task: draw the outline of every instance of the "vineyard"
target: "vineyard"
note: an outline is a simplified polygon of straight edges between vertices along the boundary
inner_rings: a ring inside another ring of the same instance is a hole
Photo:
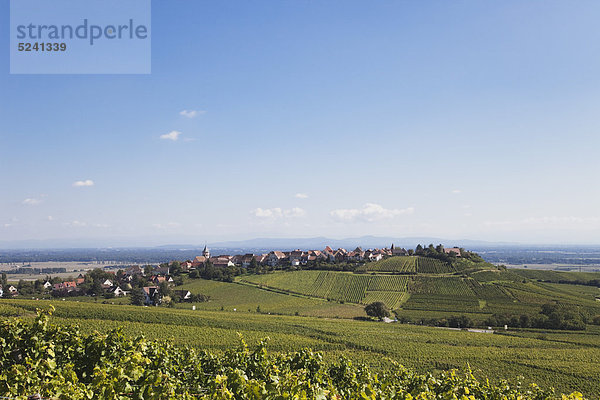
[[[52,320],[60,334],[53,334],[52,338],[75,341],[78,351],[57,351],[57,370],[62,369],[64,358],[82,355],[90,345],[96,358],[102,355],[102,345],[118,345],[119,350],[106,352],[102,365],[127,371],[126,359],[134,357],[129,351],[130,347],[120,341],[123,336],[136,337],[142,334],[150,339],[169,339],[169,349],[154,350],[164,361],[137,362],[138,367],[157,368],[162,375],[152,377],[169,387],[193,364],[189,360],[176,365],[184,365],[182,372],[163,363],[177,358],[182,345],[190,346],[188,353],[202,354],[209,351],[214,361],[204,360],[200,367],[205,368],[227,358],[228,350],[239,348],[238,332],[251,344],[269,336],[268,349],[280,358],[308,347],[321,352],[324,365],[335,365],[341,354],[348,357],[354,365],[364,363],[379,374],[387,374],[394,370],[396,361],[421,373],[457,368],[464,371],[470,365],[475,376],[483,381],[487,378],[495,385],[504,377],[511,382],[537,382],[543,387],[553,386],[564,393],[578,390],[589,396],[600,396],[600,385],[594,384],[597,373],[597,361],[600,357],[600,329],[570,336],[563,333],[546,333],[542,339],[535,332],[528,336],[489,335],[419,326],[304,317],[282,316],[243,312],[199,311],[68,302],[54,303],[56,308]],[[2,300],[0,311],[6,315],[22,315],[28,321],[34,320],[36,307],[49,307],[50,302],[26,300]],[[15,379],[19,386],[2,395],[27,394],[31,390],[57,389],[51,382],[33,387]],[[8,343],[19,333],[23,339],[18,343],[30,343],[24,325],[11,326],[0,335]],[[123,377],[118,377],[129,384],[132,393],[150,380],[133,382]],[[13,368],[13,364],[2,364],[0,378]],[[100,377],[119,376],[117,370],[103,371]],[[123,330],[123,334],[102,337],[116,327]],[[80,326],[81,335],[71,327],[64,329],[75,322]],[[80,383],[88,384],[84,377],[72,382],[78,388]],[[39,347],[52,346],[38,338]],[[80,398],[69,392],[61,398]],[[435,311],[417,311],[423,317]],[[193,391],[196,395],[212,393],[209,391]],[[62,348],[63,343],[55,342],[54,349]],[[147,393],[134,398],[153,398]],[[10,354],[12,350],[0,353],[0,358]],[[182,398],[180,392],[176,392],[175,398]],[[12,363],[20,358],[9,357]],[[107,378],[110,385],[117,381]],[[147,339],[144,346],[151,346]]]
[[[415,273],[417,266],[417,257],[407,256],[398,256],[396,257],[392,257],[379,261],[366,264],[366,271],[369,272],[400,273]]]
[[[454,272],[454,268],[450,265],[439,260],[433,258],[423,257],[416,257],[417,273],[425,273],[438,274]]]
[[[409,277],[405,276],[386,276],[357,274],[321,271],[297,271],[289,272],[249,276],[243,278],[242,282],[250,283],[263,288],[275,289],[291,293],[343,302],[366,304],[370,303],[375,298],[386,303],[389,307],[396,308],[401,302],[407,290]]]
[[[408,285],[409,277],[405,276],[372,276],[370,282],[368,289],[370,291],[389,291],[406,292]]]
[[[362,302],[365,304],[369,304],[375,302],[382,302],[387,305],[391,309],[396,309],[402,305],[408,298],[408,293],[404,292],[384,291],[369,291],[363,299]]]
[[[278,291],[277,295],[291,294],[306,298],[288,297],[290,304],[300,305],[302,301],[307,302],[323,299],[341,303],[335,307],[351,307],[348,303],[363,304],[380,301],[393,310],[401,307],[406,310],[431,310],[453,312],[485,312],[489,314],[500,313],[537,313],[541,305],[558,300],[581,307],[591,315],[600,314],[600,303],[594,299],[598,294],[595,287],[524,281],[511,271],[477,270],[470,275],[440,274],[385,274],[381,272],[364,274],[324,271],[304,271],[280,272],[262,275],[246,275],[240,281],[255,288]],[[309,315],[325,315],[326,311],[321,302],[321,314],[316,313],[318,307]],[[360,314],[360,310],[348,308],[346,317],[355,312]],[[428,268],[432,268],[440,261],[433,259],[426,259],[432,262]],[[415,261],[415,265],[421,263],[420,258],[404,257]],[[388,261],[402,257],[391,257]]]
[[[565,282],[600,280],[600,273],[596,272],[573,272],[551,271],[542,270],[522,269],[515,269],[510,271],[522,277],[537,280],[551,282]]]
[[[442,274],[455,272],[454,268],[450,265],[440,260],[428,257],[412,256],[397,256],[374,262],[368,263],[363,267],[363,271],[367,272],[401,274],[412,274],[416,273],[435,274]]]
[[[305,349],[272,355],[267,352],[267,342],[262,341],[252,349],[243,340],[223,353],[215,354],[209,351],[174,345],[168,341],[151,341],[141,337],[131,338],[118,329],[103,333],[84,334],[77,327],[51,324],[48,313],[39,312],[33,323],[22,320],[7,320],[0,323],[0,368],[0,397],[14,399],[25,399],[29,397],[60,399],[263,399],[337,399],[380,398],[393,399],[422,398],[467,398],[548,399],[557,397],[552,390],[542,390],[537,386],[524,387],[517,385],[512,387],[506,383],[496,385],[486,380],[478,380],[470,371],[461,375],[455,371],[420,375],[393,362],[386,370],[376,372],[367,367],[343,358],[330,362],[324,360],[321,354]],[[582,399],[581,393],[575,392],[565,399]]]
[[[259,290],[255,286],[239,283],[229,283],[199,279],[187,281],[181,288],[189,290],[193,293],[199,293],[209,296],[210,301],[201,303],[195,303],[196,308],[200,310],[231,310],[235,309],[244,311],[255,310],[259,307],[267,312],[292,315],[296,314],[308,316],[338,317],[351,318],[365,314],[361,306],[353,304],[340,304],[336,302],[327,302],[322,298],[302,296],[294,296],[281,291],[267,290]],[[299,275],[298,279],[310,278],[307,282],[314,282],[311,272],[307,271],[305,276]],[[302,290],[302,285],[293,285],[295,291]],[[177,304],[177,307],[189,307],[187,303]],[[271,277],[278,278],[277,274],[272,274]],[[281,283],[276,280],[276,285]]]
[[[468,279],[456,277],[447,277],[441,278],[433,277],[417,276],[410,280],[409,289],[410,293],[423,294],[427,294],[446,295],[462,297],[476,297],[475,293],[466,281]]]
[[[555,385],[562,391],[582,390],[588,395],[600,396],[600,385],[590,385],[597,374],[597,361],[600,357],[600,327],[588,324],[585,331],[571,333],[533,330],[497,335],[478,334],[412,325],[461,315],[481,326],[494,314],[538,314],[543,304],[556,301],[565,306],[575,307],[590,316],[600,315],[600,302],[595,301],[597,287],[533,281],[509,271],[478,270],[471,273],[421,274],[352,273],[325,271],[297,271],[241,276],[234,284],[200,279],[186,279],[182,288],[210,296],[210,301],[202,303],[179,303],[173,308],[101,304],[93,298],[78,297],[70,301],[55,301],[54,323],[60,326],[78,323],[82,332],[89,334],[95,331],[106,333],[118,327],[129,336],[143,335],[151,339],[169,339],[171,343],[222,354],[239,344],[238,332],[249,342],[258,342],[266,337],[270,338],[269,349],[277,355],[309,348],[321,352],[326,363],[335,363],[340,355],[346,355],[355,362],[364,363],[377,372],[389,371],[397,361],[422,373],[433,370],[465,369],[468,363],[479,378],[504,376],[509,370],[514,383],[519,375],[525,376],[525,382],[537,381],[545,386]],[[49,307],[50,302],[19,299],[1,299],[0,316],[4,318],[22,317],[32,321],[37,307]],[[366,315],[362,306],[377,301],[385,302],[399,319],[412,324],[381,324],[351,320]]]

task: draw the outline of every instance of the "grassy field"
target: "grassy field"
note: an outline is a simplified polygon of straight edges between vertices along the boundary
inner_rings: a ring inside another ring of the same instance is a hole
[[[600,385],[597,379],[597,361],[600,357],[600,329],[590,329],[585,332],[542,333],[538,331],[509,331],[505,334],[486,334],[418,326],[335,319],[271,315],[245,311],[214,311],[140,307],[65,301],[0,300],[0,315],[7,317],[19,315],[32,316],[36,307],[56,306],[55,323],[78,323],[82,332],[105,331],[119,327],[131,335],[144,335],[150,338],[168,339],[174,343],[221,351],[235,346],[238,342],[238,333],[251,343],[269,336],[269,349],[273,351],[287,351],[307,347],[323,352],[326,359],[332,360],[342,355],[377,368],[387,368],[392,359],[421,372],[453,368],[465,370],[468,363],[478,377],[489,377],[492,381],[501,376],[514,382],[522,375],[525,382],[534,381],[543,386],[553,386],[562,391],[582,390],[588,396],[600,396]]]

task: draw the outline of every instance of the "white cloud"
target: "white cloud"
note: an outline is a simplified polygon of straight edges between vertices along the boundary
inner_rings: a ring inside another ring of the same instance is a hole
[[[164,134],[160,136],[160,139],[176,141],[178,138],[182,133],[183,132],[176,131],[174,130],[166,134]]]
[[[293,209],[287,210],[284,211],[284,216],[289,217],[302,217],[306,215],[306,211],[303,209],[298,207],[294,207]]]
[[[309,197],[306,193],[298,193],[293,197],[300,199],[305,199]]]
[[[27,205],[33,206],[41,204],[44,201],[40,199],[31,198],[27,198],[22,201],[22,204]]]
[[[402,209],[387,209],[378,204],[371,203],[367,203],[360,209],[341,209],[331,210],[330,215],[336,220],[342,222],[355,222],[359,221],[366,222],[372,222],[380,220],[389,219],[402,215],[412,214],[415,211],[413,207]]]
[[[48,216],[47,219],[49,221],[55,221],[56,219],[56,218],[52,216]]]
[[[302,217],[306,215],[306,211],[302,208],[296,207],[289,209],[284,209],[278,207],[274,208],[269,208],[265,209],[261,208],[257,208],[251,211],[251,214],[258,218],[267,219],[276,219],[284,217],[287,218],[291,218]]]
[[[206,111],[202,110],[183,110],[178,113],[182,116],[189,118],[193,118],[199,115],[205,114]]]
[[[77,187],[89,187],[94,186],[94,181],[87,179],[89,180],[83,180],[77,181],[72,184],[72,186]]]
[[[460,194],[461,192],[461,190],[457,189],[452,190],[452,193],[455,194]]]

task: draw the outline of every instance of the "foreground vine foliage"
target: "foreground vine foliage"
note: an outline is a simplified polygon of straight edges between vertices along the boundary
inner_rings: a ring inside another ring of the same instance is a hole
[[[319,354],[308,350],[285,354],[267,354],[265,340],[251,350],[241,338],[239,348],[218,355],[186,347],[174,346],[164,341],[150,341],[142,337],[132,339],[124,336],[121,330],[114,330],[106,334],[82,335],[76,326],[59,326],[50,323],[53,307],[46,311],[39,311],[33,323],[18,318],[2,321],[0,325],[0,398],[26,399],[30,396],[49,399],[318,399],[450,399],[473,400],[477,399],[538,400],[556,398],[553,391],[544,391],[535,385],[525,388],[479,381],[469,372],[462,376],[451,370],[438,376],[416,374],[399,365],[390,370],[377,374],[344,358],[333,364],[325,363]],[[576,392],[568,396],[562,396],[563,400],[584,399],[580,393]]]

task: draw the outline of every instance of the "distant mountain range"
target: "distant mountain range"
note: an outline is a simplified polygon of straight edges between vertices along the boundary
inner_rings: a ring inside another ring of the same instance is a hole
[[[353,249],[359,246],[363,248],[376,248],[389,247],[393,244],[398,247],[413,248],[420,244],[424,245],[433,244],[442,244],[447,247],[484,247],[510,245],[515,245],[515,243],[492,242],[464,239],[455,240],[427,237],[411,237],[401,238],[370,236],[340,239],[333,239],[324,237],[304,238],[260,238],[238,241],[229,241],[209,243],[209,247],[217,249],[261,249],[265,250],[274,249],[284,250],[303,249],[321,249],[328,245],[333,248],[337,248],[341,247],[349,249]]]

